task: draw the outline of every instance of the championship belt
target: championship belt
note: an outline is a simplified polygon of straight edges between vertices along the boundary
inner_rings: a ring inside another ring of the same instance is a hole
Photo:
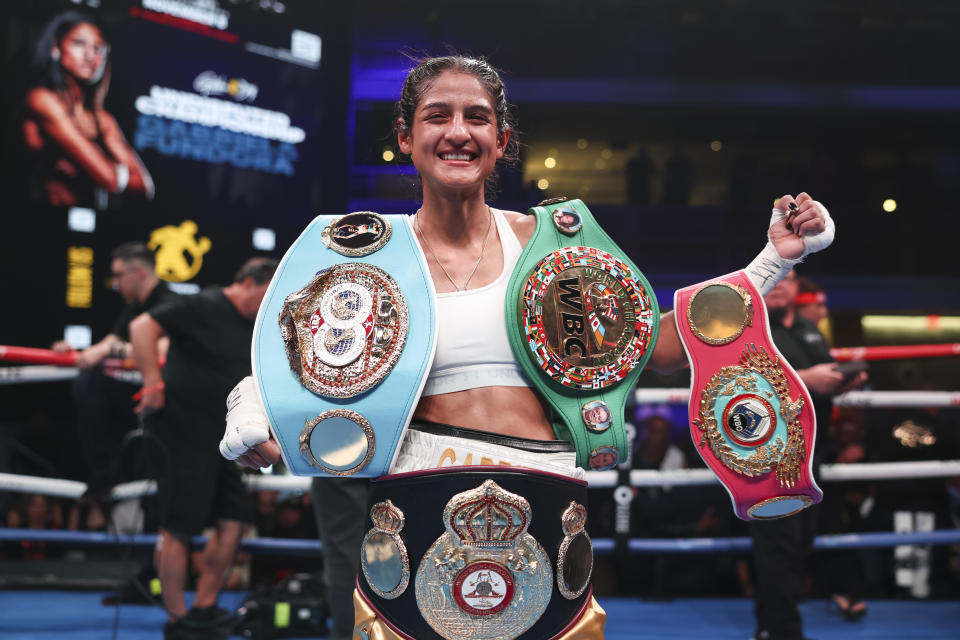
[[[691,390],[689,410],[692,437],[702,458],[721,480],[731,497],[736,515],[744,520],[786,517],[822,500],[822,493],[812,477],[812,459],[816,427],[811,398],[804,384],[776,348],[771,337],[763,298],[744,272],[740,271],[675,292],[675,317],[678,330],[691,364]]]
[[[437,321],[432,281],[407,216],[383,216],[370,212],[358,212],[339,217],[317,216],[286,253],[263,299],[254,331],[252,358],[259,392],[288,469],[296,475],[360,476],[373,477],[385,474],[393,463],[431,364],[436,346]]]
[[[537,217],[536,230],[520,257],[507,288],[506,309],[508,333],[514,354],[527,376],[552,406],[555,436],[573,442],[577,452],[577,465],[586,469],[605,470],[626,459],[628,443],[624,427],[624,404],[653,348],[659,328],[659,308],[652,288],[639,270],[598,225],[586,206],[579,200],[546,201],[526,212]]]
[[[362,603],[401,637],[422,640],[509,640],[519,637],[537,640],[557,637],[590,608],[593,547],[586,530],[586,483],[549,473],[479,465],[468,470],[438,469],[385,476],[371,483],[369,526],[361,547],[361,571],[356,583]]]

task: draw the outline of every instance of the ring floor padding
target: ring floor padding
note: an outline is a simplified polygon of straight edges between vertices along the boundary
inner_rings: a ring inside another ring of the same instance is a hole
[[[606,640],[745,640],[753,633],[753,602],[747,599],[700,599],[688,598],[665,601],[603,597],[598,600],[607,612]],[[829,611],[824,600],[811,600],[801,605],[805,635],[818,640],[924,640],[960,638],[960,602],[869,600],[869,614],[858,623],[850,623]],[[105,640],[111,638],[115,608],[99,604],[102,592],[40,591],[0,591],[0,638],[7,640]],[[117,638],[121,640],[161,640],[165,614],[158,607],[123,605],[120,610]],[[221,595],[219,606],[235,609],[243,601],[244,593],[228,592]]]

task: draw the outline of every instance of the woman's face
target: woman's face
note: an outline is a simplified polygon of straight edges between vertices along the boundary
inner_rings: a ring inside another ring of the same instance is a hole
[[[98,81],[102,75],[107,53],[107,48],[100,30],[95,26],[89,23],[79,23],[69,30],[53,52],[55,57],[59,55],[60,66],[77,79],[85,83],[93,83]]]
[[[485,179],[494,171],[496,161],[503,156],[509,133],[499,134],[492,100],[477,78],[465,73],[446,71],[433,80],[432,86],[423,94],[408,129],[397,136],[400,150],[410,156],[422,179],[425,188],[461,190],[482,187]]]
[[[811,321],[815,324],[817,324],[829,314],[825,303],[819,302],[815,303],[802,305],[797,305],[797,313]]]

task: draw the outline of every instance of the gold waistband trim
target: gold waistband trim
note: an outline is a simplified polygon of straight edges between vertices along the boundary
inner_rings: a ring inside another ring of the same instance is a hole
[[[355,625],[353,633],[353,640],[417,640],[396,631],[389,626],[366,601],[356,589],[354,595],[355,617]],[[564,632],[549,640],[603,640],[606,620],[606,614],[592,595],[581,616],[568,627]]]

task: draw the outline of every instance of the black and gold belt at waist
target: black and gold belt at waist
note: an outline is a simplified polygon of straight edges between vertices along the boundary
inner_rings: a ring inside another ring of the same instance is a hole
[[[579,616],[591,597],[592,545],[586,531],[586,483],[555,474],[494,466],[477,466],[429,470],[385,476],[371,483],[370,527],[362,543],[362,570],[357,580],[360,595],[395,631],[418,640],[501,640],[509,638],[548,639],[558,635]]]

